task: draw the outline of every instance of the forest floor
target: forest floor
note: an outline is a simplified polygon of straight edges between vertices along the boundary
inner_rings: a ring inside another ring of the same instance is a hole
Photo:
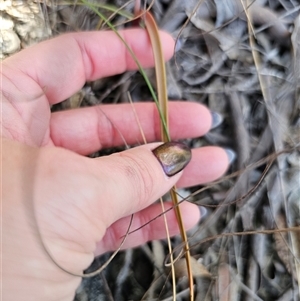
[[[185,197],[190,196],[188,200],[201,206],[203,217],[196,228],[188,233],[196,271],[195,282],[196,301],[247,301],[254,300],[299,301],[300,261],[300,231],[278,231],[300,225],[300,107],[299,94],[300,72],[300,3],[296,0],[222,0],[154,0],[151,10],[160,28],[166,30],[178,39],[176,56],[167,64],[168,94],[170,99],[200,102],[223,116],[223,123],[203,137],[185,141],[193,147],[215,145],[233,149],[237,156],[231,168],[221,180],[215,183],[178,191]],[[154,241],[138,248],[120,252],[106,270],[96,277],[84,280],[76,296],[75,301],[132,300],[172,300],[172,285],[168,269],[163,265],[168,252],[166,241]],[[0,55],[2,59],[32,44],[69,31],[97,30],[101,24],[97,15],[77,1],[61,1],[57,0],[21,1],[4,1],[0,3],[1,19]],[[146,85],[138,72],[128,72],[121,75],[86,83],[82,90],[52,110],[69,109],[84,106],[128,102],[127,90],[134,101],[151,99]],[[177,300],[188,300],[189,293],[184,268],[177,264]],[[132,13],[135,2],[122,0],[102,1],[93,0],[92,3],[108,3]],[[116,15],[111,20],[120,29],[130,26],[124,16]],[[91,269],[105,262],[109,253],[95,260]],[[154,84],[154,70],[147,70],[147,74]],[[176,237],[172,239],[173,246],[180,245],[180,238]],[[108,17],[112,12],[101,10]],[[103,152],[92,156],[103,155],[109,152]]]

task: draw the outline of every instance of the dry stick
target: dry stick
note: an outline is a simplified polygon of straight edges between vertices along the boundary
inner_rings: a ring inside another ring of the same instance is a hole
[[[187,19],[182,26],[176,38],[175,45],[176,45],[178,41],[184,30],[190,21],[192,17],[196,14],[197,10],[199,9],[201,5],[205,3],[205,1],[203,0],[199,0],[198,2],[193,9],[189,14]],[[222,27],[224,27],[229,24],[234,20],[239,18],[242,13],[241,11],[236,17],[231,20],[228,21],[223,24]],[[203,35],[205,35],[211,33],[211,32],[219,29],[220,28],[215,28],[202,34]],[[251,7],[251,5],[255,3],[256,0],[253,0],[247,7],[247,8]],[[177,66],[176,53],[175,55],[175,63]],[[243,3],[242,6],[244,7]]]
[[[199,0],[197,4],[192,11],[185,22],[184,23],[179,32],[176,38],[175,43],[175,47],[183,31],[186,27],[190,21],[193,16],[196,12],[200,6],[204,1],[205,0]],[[175,63],[178,68],[176,57],[176,53],[175,55]]]
[[[132,15],[128,21],[126,21],[115,24],[115,27],[117,27],[125,24],[131,22],[135,21],[139,19],[143,16],[144,12],[141,11],[140,14],[134,15]],[[136,2],[135,0],[131,0],[127,2],[113,13],[110,17],[107,18],[102,25],[102,27],[105,25],[117,14],[125,7],[130,3],[134,1]],[[150,10],[154,4],[154,1],[156,0],[152,0],[148,6],[148,8],[144,10],[146,11],[150,11]],[[136,9],[135,10],[136,12]]]
[[[300,226],[296,227],[293,227],[277,229],[261,230],[256,230],[241,232],[236,232],[224,233],[210,237],[205,238],[198,242],[192,245],[190,245],[190,249],[197,246],[209,241],[214,240],[220,238],[236,236],[252,235],[259,234],[265,234],[284,233],[293,231],[298,232],[300,232]],[[165,265],[167,266],[169,265],[168,260],[169,256],[168,254],[165,260]],[[176,247],[175,247],[173,251],[174,252],[178,249],[182,247],[180,245]],[[295,260],[299,263],[300,263],[299,259],[295,257]],[[175,259],[177,260],[180,258],[179,256]]]
[[[140,129],[140,132],[142,136],[144,144],[147,144],[147,141],[139,119],[134,106],[130,93],[128,91],[128,97],[133,110],[136,121]],[[171,255],[170,258],[171,263],[175,262],[174,261],[171,243],[170,236],[166,215],[163,215],[165,227],[166,232],[167,236],[168,247],[170,255]],[[171,270],[173,285],[173,296],[176,296],[176,288],[175,271],[174,266],[172,263]],[[162,196],[160,199],[160,203],[162,208],[162,212],[165,212],[164,202],[163,201]]]
[[[45,243],[40,232],[38,231],[38,234],[42,243],[42,245],[44,249],[53,262],[62,270],[67,273],[74,276],[85,278],[90,278],[95,276],[101,273],[109,264],[114,258],[120,250],[122,247],[125,241],[130,233],[130,229],[132,224],[133,219],[133,215],[131,215],[130,221],[127,229],[125,235],[121,237],[123,239],[122,240],[118,248],[103,265],[94,271],[90,273],[84,274],[77,274],[73,272],[67,270],[59,264],[58,264],[50,250]],[[99,109],[105,117],[111,124],[114,127],[121,137],[125,146],[129,148],[124,138],[119,129],[115,126],[104,112],[98,107],[98,111]],[[37,228],[38,230],[38,225],[37,224]]]
[[[147,31],[149,35],[152,47],[155,63],[155,68],[158,98],[159,106],[165,121],[166,127],[161,123],[161,137],[163,142],[167,142],[171,140],[168,131],[168,102],[167,85],[165,65],[160,38],[157,26],[155,20],[149,12],[145,11],[144,18]]]
[[[147,76],[139,61],[133,51],[126,42],[120,33],[116,30],[115,26],[110,23],[105,16],[101,13],[90,3],[86,0],[81,0],[82,4],[83,3],[93,11],[100,17],[104,20],[105,20],[110,29],[115,33],[122,42],[134,61],[138,67],[138,69],[142,76],[157,106],[161,122],[163,123],[164,130],[167,132],[167,127],[157,99],[156,95],[148,77]]]
[[[166,77],[165,64],[161,44],[157,26],[155,21],[151,14],[146,11],[144,17],[146,28],[148,32],[151,42],[154,55],[157,87],[158,98],[161,111],[165,120],[166,128],[161,121],[161,132],[162,140],[166,142],[170,141],[169,132],[164,129],[168,128],[168,101],[167,88]],[[174,207],[180,231],[181,236],[184,243],[185,255],[187,265],[188,275],[190,290],[190,300],[193,301],[194,299],[194,286],[190,255],[188,241],[185,229],[184,229],[182,217],[180,209],[178,206],[179,203],[176,192],[176,187],[174,186],[170,192]]]
[[[159,113],[162,126],[163,129],[167,136],[168,136],[168,130],[166,122],[159,105],[157,99],[156,95],[151,85],[149,80],[144,71],[141,65],[132,50],[128,45],[124,39],[118,32],[113,25],[109,22],[105,16],[95,9],[95,7],[86,0],[82,0],[80,1],[92,10],[100,17],[104,20],[111,29],[119,38],[124,44],[127,50],[128,50],[139,69],[139,70],[143,77],[157,105],[157,108]],[[69,272],[65,270],[67,272],[75,276],[79,276],[87,278],[88,277],[92,277],[102,271],[109,263],[112,259],[111,257],[110,259],[104,267],[101,267],[94,272],[89,274],[77,275]],[[129,230],[132,222],[131,218],[130,224],[127,231],[125,236],[124,236],[120,246],[118,250],[113,253],[112,257],[116,255],[123,244],[125,240],[129,233]],[[46,250],[48,252],[50,257],[52,258],[50,253]],[[161,52],[161,56],[163,59],[162,53],[162,49]],[[145,12],[141,12],[142,15]],[[148,13],[146,9],[146,14]],[[158,30],[157,33],[158,35]],[[46,245],[45,248],[46,249]]]
[[[255,40],[253,36],[249,34],[249,38],[250,44],[252,50],[252,54],[256,68],[263,97],[265,105],[267,109],[268,115],[268,121],[269,127],[272,133],[274,148],[276,150],[282,147],[282,139],[280,139],[280,131],[274,130],[275,122],[279,122],[276,120],[276,113],[274,105],[272,101],[273,97],[269,88],[269,78],[262,75],[261,59],[259,54],[256,49],[256,45]],[[287,215],[287,219],[289,220],[288,217],[287,200],[284,191],[285,186],[282,179],[281,172],[279,171],[278,175],[280,187],[280,191],[284,199],[285,211]],[[298,282],[300,277],[300,268],[299,262],[295,255],[294,258]],[[293,237],[293,233],[289,233],[289,239],[291,244],[291,248],[294,249]],[[283,161],[278,158],[277,163],[279,170],[282,170],[283,165]],[[290,248],[283,236],[282,238],[288,248]],[[272,208],[272,202],[270,199],[270,205]],[[253,14],[249,15],[253,18]],[[300,293],[300,289],[298,286],[299,291]],[[282,233],[279,234],[282,236]],[[248,30],[249,32],[249,25]]]
[[[200,204],[205,207],[214,208],[224,206],[229,206],[237,203],[245,199],[251,195],[260,185],[264,179],[276,158],[275,158],[269,162],[265,168],[261,176],[255,185],[245,194],[236,200],[229,202],[225,204],[216,205],[212,205]]]
[[[127,2],[126,2],[119,8],[114,11],[107,19],[108,20],[103,22],[103,21],[104,20],[100,19],[97,25],[96,29],[99,30],[104,27],[107,23],[107,21],[109,22],[121,11],[129,4],[135,0],[131,0]]]
[[[77,273],[79,274],[70,271],[66,269],[58,263],[53,255],[50,250],[45,243],[40,232],[38,232],[40,239],[42,243],[42,247],[43,247],[45,251],[57,267],[64,271],[65,272],[73,276],[84,278],[90,278],[95,276],[99,274],[107,267],[117,254],[120,250],[123,245],[129,234],[129,231],[132,224],[133,219],[133,215],[131,215],[131,217],[130,222],[125,235],[124,235],[120,244],[118,248],[103,265],[94,271],[90,273],[85,274],[83,273]]]
[[[126,140],[121,131],[119,127],[114,124],[108,116],[101,108],[100,106],[96,106],[95,108],[94,106],[95,110],[102,112],[100,113],[103,114],[105,118],[109,123],[110,125],[119,136],[120,136],[123,143],[126,149],[129,149],[129,145],[127,144]]]
[[[247,22],[248,20],[249,31],[250,33],[250,29],[252,33],[255,38],[255,31],[253,26],[251,22],[250,21],[249,11],[248,10],[253,3],[254,5],[254,1],[248,5],[248,0],[246,0],[246,4],[245,5],[243,0],[240,0],[242,6],[246,16]]]
[[[290,152],[292,150],[288,149],[290,150],[284,150],[276,154],[272,154],[252,164],[241,170],[234,172],[231,174],[219,180],[215,181],[210,184],[209,184],[204,187],[199,189],[191,194],[185,198],[182,198],[182,199],[177,206],[183,202],[188,201],[192,197],[198,194],[199,193],[214,187],[216,185],[233,178],[237,176],[241,173],[250,169],[253,169],[258,167],[264,164],[270,160],[272,161],[266,166],[266,167],[263,173],[262,177],[260,177],[258,181],[254,186],[256,189],[262,181],[264,176],[266,175],[266,173],[270,167],[269,164],[274,162],[277,156]],[[251,188],[250,193],[249,191],[244,195],[234,201],[219,205],[205,205],[201,204],[201,206],[211,207],[213,208],[223,206],[227,206],[232,205],[244,199],[254,192],[255,189]],[[164,214],[165,214],[173,209],[175,207],[172,207],[161,213],[157,216],[142,226],[131,231],[131,232],[128,233],[131,234],[152,222],[159,217]],[[177,194],[180,196],[178,193]]]
[[[220,183],[224,182],[226,180],[230,179],[239,175],[243,172],[247,170],[256,168],[264,164],[270,160],[263,172],[262,176],[254,186],[254,188],[251,188],[247,193],[236,200],[222,204],[218,205],[201,205],[203,206],[215,208],[215,207],[228,206],[236,203],[250,196],[258,187],[261,183],[267,172],[277,157],[282,154],[287,153],[293,150],[294,149],[288,149],[281,151],[277,153],[274,153],[252,164],[241,170],[235,172],[219,180],[215,181],[208,185],[192,193],[187,197],[182,199],[178,204],[172,207],[161,213],[154,218],[149,221],[141,226],[128,233],[131,234],[139,230],[143,227],[147,225],[168,212],[179,206],[182,202],[187,201],[192,197],[199,193],[209,189]]]
[[[267,110],[269,114],[268,118],[268,122],[273,134],[273,138],[275,150],[282,145],[280,144],[282,143],[278,143],[278,140],[274,133],[273,129],[272,131],[272,126],[274,122],[274,119],[272,115],[271,116],[272,112],[270,109],[272,108],[271,100],[271,96],[268,90],[267,89],[268,86],[267,81],[262,75],[261,68],[261,62],[259,54],[257,50],[256,49],[256,45],[254,37],[250,34],[250,24],[251,18],[248,22],[248,24],[249,40],[255,65],[256,67],[260,85],[263,97]],[[294,256],[295,261],[296,273],[297,273],[298,283],[300,280],[300,264],[298,260]],[[279,177],[281,189],[285,188],[282,182],[282,177],[281,176]],[[282,166],[282,161],[278,160],[278,165],[280,170]],[[285,212],[288,213],[287,206],[287,202],[285,198]],[[292,246],[293,250],[294,248],[294,242],[290,235],[290,239]],[[300,294],[300,285],[298,288]],[[252,14],[250,17],[253,18]],[[285,241],[283,237],[281,238]]]
[[[104,264],[93,272],[85,274],[83,273],[77,273],[79,274],[70,271],[61,266],[55,259],[55,258],[45,243],[40,232],[39,234],[42,244],[43,247],[45,251],[51,259],[60,269],[69,274],[73,276],[84,278],[90,278],[95,276],[101,273],[109,264],[114,258],[120,250],[128,236],[130,232],[130,228],[132,224],[133,219],[133,215],[131,215],[131,219],[130,220],[129,225],[125,234],[122,238],[122,240],[118,248],[110,257],[105,264]],[[93,7],[89,6],[85,1],[81,1],[88,6],[93,9]],[[109,24],[110,24],[108,20],[107,22]]]
[[[132,15],[126,11],[122,10],[129,4],[134,1],[132,0],[129,1],[124,4],[124,5],[119,8],[112,5],[97,3],[93,3],[93,6],[107,11],[112,11],[113,13],[109,18],[109,20],[115,16],[116,15],[121,15],[129,19],[133,16]],[[64,1],[58,1],[57,5],[68,6],[69,6],[73,5],[74,7],[79,6],[83,6],[87,5],[83,2],[85,1],[77,0],[75,2],[71,0],[66,0]],[[128,22],[131,21],[130,19]],[[151,4],[150,4],[151,6],[153,5]],[[105,21],[104,25],[106,23]]]

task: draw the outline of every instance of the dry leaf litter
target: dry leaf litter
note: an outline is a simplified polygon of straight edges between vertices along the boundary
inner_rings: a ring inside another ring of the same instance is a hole
[[[180,195],[199,205],[203,216],[199,225],[189,232],[193,264],[196,300],[243,301],[261,300],[294,301],[299,300],[300,258],[300,232],[294,231],[268,234],[256,233],[249,235],[229,235],[235,232],[259,231],[300,226],[300,162],[299,158],[300,118],[299,86],[300,80],[300,2],[295,0],[259,0],[255,1],[225,0],[196,1],[192,0],[155,0],[151,10],[160,27],[178,38],[176,56],[167,66],[169,99],[181,99],[203,103],[224,117],[223,123],[204,137],[185,141],[194,147],[213,145],[232,148],[237,154],[237,158],[227,175],[237,172],[235,177],[228,177],[215,184],[179,191]],[[168,253],[165,241],[154,241],[138,248],[120,252],[106,270],[96,277],[84,280],[77,292],[75,301],[132,300],[173,300],[169,270],[164,264]],[[67,31],[92,30],[104,26],[94,12],[83,6],[76,5],[77,1],[20,1],[0,1],[1,21],[0,51],[2,59],[32,44]],[[104,103],[117,103],[128,102],[127,92],[129,91],[134,102],[143,99],[150,100],[150,95],[140,75],[136,72],[128,72],[121,75],[88,83],[75,95],[52,110],[67,109]],[[176,263],[177,291],[176,300],[188,300],[188,289],[185,262],[180,260]],[[132,13],[134,5],[133,1],[106,1]],[[126,27],[124,16],[113,16],[111,20],[120,29]],[[89,270],[93,270],[108,259],[109,253],[95,259]],[[250,45],[249,31],[255,38],[255,47]],[[173,247],[180,245],[180,238],[172,238]],[[154,84],[154,70],[147,70],[148,75]],[[223,234],[210,241],[204,239]],[[252,27],[248,28],[247,20],[251,20]],[[244,8],[251,3],[246,15]],[[269,155],[281,153],[276,158]],[[103,11],[108,18],[111,13]]]

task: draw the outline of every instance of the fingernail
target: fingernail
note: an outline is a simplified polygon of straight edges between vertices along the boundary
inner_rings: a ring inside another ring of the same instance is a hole
[[[228,156],[229,162],[229,164],[232,164],[236,158],[236,154],[232,149],[228,148],[224,148],[224,149]]]
[[[224,119],[223,120],[223,116],[218,113],[214,111],[211,111],[212,121],[211,129],[213,129],[217,127],[222,123]]]
[[[178,142],[167,142],[154,149],[152,152],[158,160],[167,176],[172,176],[178,173],[185,168],[188,163],[190,162],[191,158],[191,151],[189,147],[182,143]]]

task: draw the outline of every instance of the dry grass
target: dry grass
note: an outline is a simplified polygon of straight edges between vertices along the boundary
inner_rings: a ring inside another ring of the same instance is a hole
[[[230,0],[216,1],[170,0],[155,0],[152,11],[160,27],[172,33],[181,46],[174,59],[167,66],[169,99],[184,99],[204,103],[212,110],[224,115],[224,123],[205,136],[188,142],[193,146],[215,145],[233,148],[237,153],[237,159],[228,174],[238,171],[235,177],[229,177],[205,189],[197,186],[190,191],[180,191],[185,196],[196,191],[189,200],[201,205],[205,214],[197,228],[190,233],[191,252],[194,258],[196,300],[244,301],[257,300],[299,301],[300,257],[300,234],[295,231],[281,233],[222,236],[199,244],[205,238],[227,233],[298,227],[300,223],[300,165],[299,146],[300,138],[299,97],[300,67],[300,31],[299,2],[294,0],[255,1],[246,15],[242,10],[252,1]],[[155,241],[139,248],[121,253],[99,277],[84,280],[75,300],[170,300],[172,290],[168,270],[163,264],[168,251],[165,241]],[[145,84],[138,73],[132,72],[87,84],[80,93],[54,109],[93,105],[101,103],[119,103],[128,101],[126,92],[130,91],[133,100],[150,99]],[[40,39],[67,31],[96,29],[99,24],[97,16],[85,7],[72,5],[64,6],[56,5],[60,1],[51,0],[38,3],[45,17],[36,14],[35,20],[45,20],[44,34],[33,38],[20,33],[17,22],[13,29],[24,46]],[[178,275],[177,300],[187,300],[188,286],[184,276],[184,266],[179,262],[177,267]],[[126,20],[123,16],[115,16],[112,21],[119,24]],[[116,0],[110,2],[120,8],[126,1]],[[281,153],[276,157],[270,157],[259,164],[253,164],[272,154]],[[96,267],[106,259],[105,255],[94,262]],[[130,2],[125,9],[132,13],[134,3]],[[180,244],[179,238],[173,238],[174,246]],[[247,25],[250,18],[253,27]]]

